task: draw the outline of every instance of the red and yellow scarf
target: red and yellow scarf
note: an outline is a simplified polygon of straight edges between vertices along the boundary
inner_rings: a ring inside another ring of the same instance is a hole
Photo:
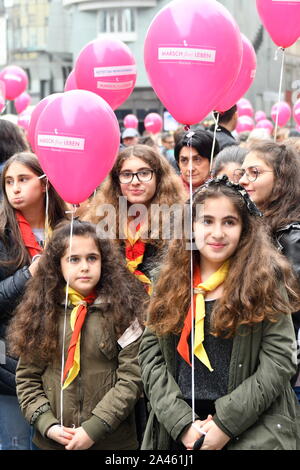
[[[37,254],[41,254],[43,250],[42,248],[37,241],[28,222],[20,211],[16,211],[16,217],[19,227],[21,234],[22,239],[24,244],[28,251],[31,257],[31,258]]]
[[[134,237],[132,237],[128,228],[127,229],[127,239],[125,242],[125,253],[127,266],[128,270],[132,273],[144,284],[148,294],[151,295],[152,291],[152,287],[150,279],[141,271],[136,268],[142,263],[145,251],[146,245],[141,239],[141,228],[139,223],[136,228],[136,233]]]
[[[96,294],[93,292],[86,297],[83,296],[70,287],[68,289],[68,299],[74,307],[70,316],[70,323],[72,331],[73,331],[68,349],[67,358],[64,369],[63,378],[63,389],[67,388],[76,377],[80,370],[80,346],[81,330],[85,320],[87,312],[87,306],[92,304],[96,298]]]
[[[200,266],[195,266],[193,279],[194,293],[193,299],[194,305],[195,329],[195,335],[194,354],[211,372],[213,370],[203,344],[204,337],[205,302],[204,297],[207,292],[215,290],[220,285],[223,283],[227,276],[229,267],[229,261],[225,261],[221,267],[204,282],[201,282]],[[191,366],[188,339],[191,332],[191,306],[185,319],[184,325],[177,348],[178,352],[189,365]]]

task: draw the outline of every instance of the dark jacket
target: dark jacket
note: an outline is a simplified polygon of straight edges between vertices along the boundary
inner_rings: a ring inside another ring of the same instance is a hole
[[[112,319],[111,303],[101,296],[89,308],[81,333],[80,373],[63,392],[63,425],[69,427],[83,427],[91,439],[96,441],[90,450],[131,450],[137,448],[134,407],[141,393],[142,385],[140,370],[137,357],[142,331],[136,322],[119,339],[116,335]],[[49,426],[60,423],[61,401],[61,364],[59,359],[48,365],[41,362],[29,363],[20,358],[17,369],[17,391],[21,409],[25,417],[35,427],[34,443],[41,449],[60,450],[65,447],[46,437]],[[71,307],[67,311],[65,350],[65,358],[72,334],[70,324]],[[63,335],[64,309],[62,305],[60,320],[60,339]]]
[[[218,142],[219,146],[219,151],[228,146],[237,145],[238,145],[238,143],[231,133],[231,132],[221,125],[219,125],[216,132],[216,138]],[[214,128],[215,126],[214,125],[210,127],[210,131],[214,132]]]
[[[273,450],[277,449],[288,450],[299,449],[299,406],[289,381],[295,370],[293,325],[289,315],[281,315],[277,324],[266,321],[252,327],[243,325],[234,338],[229,371],[228,393],[215,401],[216,413],[213,419],[216,423],[231,439],[227,446],[229,450]],[[192,410],[185,400],[175,379],[176,351],[176,339],[174,335],[166,335],[159,338],[146,328],[142,340],[139,356],[144,387],[152,408],[145,433],[142,449],[170,450],[171,439],[176,441],[188,425],[192,424]]]
[[[275,235],[276,242],[277,246],[282,254],[287,257],[300,283],[300,222],[293,222],[278,230]],[[299,357],[300,338],[298,338],[300,330],[300,311],[293,313],[292,317],[295,331],[296,337],[298,341],[298,355]],[[296,376],[292,380],[292,384],[295,385],[300,386],[300,376],[297,381],[300,371],[300,359],[298,356],[298,370]]]
[[[13,267],[6,267],[0,266],[0,330],[1,352],[8,350],[5,341],[6,330],[13,312],[21,298],[24,292],[26,284],[31,275],[27,265],[17,270]],[[15,376],[15,372],[17,361],[9,356],[5,355],[0,362],[0,394],[16,395]],[[9,260],[10,248],[9,236],[7,236],[7,242],[5,243],[0,239],[0,260]]]

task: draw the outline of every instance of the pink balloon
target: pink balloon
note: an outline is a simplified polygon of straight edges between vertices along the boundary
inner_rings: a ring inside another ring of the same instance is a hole
[[[31,102],[31,98],[29,94],[26,91],[20,94],[14,101],[15,108],[18,114],[22,113],[27,107],[30,103]]]
[[[300,99],[298,99],[295,103],[293,107],[293,115],[294,119],[298,126],[299,124],[300,126]]]
[[[74,204],[80,203],[87,199],[104,179],[112,168],[119,149],[120,137],[119,125],[116,117],[110,106],[102,98],[91,92],[84,90],[71,90],[59,95],[46,106],[42,112],[36,125],[35,140],[36,153],[43,169],[56,190],[65,201]]]
[[[246,131],[250,131],[254,129],[254,122],[252,118],[246,115],[245,115],[238,117],[237,124],[235,130],[239,133]]]
[[[255,113],[255,121],[258,122],[262,120],[265,120],[266,118],[266,113],[263,111],[260,110]]]
[[[154,134],[159,133],[162,129],[163,123],[162,119],[160,115],[156,113],[150,113],[145,117],[144,121],[144,125],[146,130],[147,131]]]
[[[19,95],[25,91],[28,85],[28,78],[26,72],[19,66],[12,65],[4,68],[0,73],[0,79],[5,83],[5,87],[6,99],[13,100],[19,96]]]
[[[125,116],[123,122],[125,128],[132,128],[137,129],[138,125],[138,120],[136,116],[132,114],[129,114]]]
[[[57,93],[49,95],[40,101],[35,107],[31,115],[31,117],[28,130],[28,140],[33,151],[35,151],[35,135],[36,125],[39,118],[42,112],[48,104],[62,94],[60,93]]]
[[[266,129],[272,134],[274,127],[273,123],[268,119],[263,119],[258,121],[255,127],[256,128],[261,128]]]
[[[256,60],[256,54],[254,49],[251,43],[245,35],[241,34],[243,48],[242,57],[242,61],[239,73],[236,79],[224,96],[223,96],[218,104],[215,108],[215,110],[220,112],[224,112],[229,109],[236,104],[239,99],[246,93],[254,81],[256,70],[257,61]]]
[[[220,101],[237,77],[240,68],[242,56],[242,44],[239,29],[234,19],[225,7],[215,0],[175,0],[167,4],[155,17],[150,25],[145,39],[144,54],[144,60],[148,77],[155,92],[164,105],[177,122],[190,125],[198,123],[213,109],[215,104]]]
[[[236,104],[237,104],[238,112],[239,117],[243,116],[247,116],[252,117],[254,113],[253,108],[249,100],[245,98],[241,98]]]
[[[134,57],[128,46],[118,39],[114,37],[102,37],[94,40],[90,42],[82,49],[77,58],[75,64],[75,76],[76,82],[79,88],[88,90],[93,92],[104,98],[111,107],[115,109],[121,105],[131,94],[135,85],[136,79],[136,65]]]
[[[296,42],[300,35],[300,0],[256,0],[257,9],[264,26],[276,45],[285,48],[290,46]]]
[[[290,105],[286,102],[283,101],[278,103],[274,104],[271,110],[271,117],[275,124],[276,121],[276,117],[278,111],[278,126],[280,127],[284,127],[287,123],[289,120],[291,116],[291,109]]]
[[[26,112],[26,109],[24,112],[19,114],[18,116],[17,123],[18,126],[23,128],[26,131],[28,131],[29,126],[31,118],[31,113]]]
[[[78,89],[77,83],[76,80],[75,73],[74,69],[73,69],[68,76],[65,83],[64,91],[68,91],[76,89]]]

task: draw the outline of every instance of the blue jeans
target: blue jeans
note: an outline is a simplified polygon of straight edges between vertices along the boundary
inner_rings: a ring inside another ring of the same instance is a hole
[[[0,450],[32,450],[32,445],[33,429],[27,422],[23,416],[16,396],[0,395]]]

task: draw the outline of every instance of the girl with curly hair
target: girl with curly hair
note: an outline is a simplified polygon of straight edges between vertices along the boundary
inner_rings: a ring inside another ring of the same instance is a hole
[[[134,406],[140,394],[142,385],[137,357],[142,329],[143,302],[148,296],[141,285],[122,264],[109,241],[98,239],[93,224],[74,220],[72,246],[70,253],[70,224],[63,224],[56,229],[40,260],[36,274],[29,282],[21,303],[16,310],[9,332],[12,352],[20,357],[16,376],[18,397],[22,411],[35,430],[33,441],[39,449],[63,449],[72,450],[89,448],[93,450],[116,449],[128,450],[137,448]]]
[[[0,344],[2,353],[5,344],[6,330],[13,313],[15,307],[21,299],[28,280],[35,274],[46,237],[60,220],[64,219],[66,207],[62,200],[51,185],[42,179],[43,171],[36,156],[28,151],[15,154],[6,161],[2,171],[2,190],[3,198],[0,211]],[[21,414],[16,395],[15,377],[16,359],[6,354],[0,361],[0,439],[3,449],[8,450],[20,449],[25,450],[29,449],[31,444],[29,427]],[[48,211],[46,211],[47,199],[47,187],[48,189]]]
[[[171,244],[149,305],[147,327],[143,337],[139,356],[144,387],[152,408],[146,429],[142,449],[192,449],[204,435],[202,450],[234,449],[296,449],[299,439],[297,411],[297,401],[289,382],[296,368],[294,336],[291,314],[299,305],[297,285],[287,262],[270,243],[256,207],[242,187],[231,182],[224,176],[208,182],[194,194],[193,209],[193,226],[196,248],[192,253],[186,249],[188,240],[176,240]],[[190,306],[190,283],[191,261],[193,268],[193,302]]]
[[[239,182],[247,191],[252,199],[263,212],[265,225],[270,233],[275,245],[283,255],[285,255],[291,264],[300,283],[300,252],[299,248],[300,242],[300,164],[299,157],[293,146],[289,145],[267,142],[252,147],[237,173],[239,177]],[[295,312],[292,317],[298,343],[300,347],[300,312]],[[292,382],[295,391],[300,402],[300,371],[298,366],[297,374],[293,377]]]
[[[122,255],[126,260],[127,267],[144,285],[149,293],[151,292],[151,270],[159,264],[162,252],[169,241],[170,235],[163,235],[163,219],[153,208],[169,209],[174,205],[182,203],[186,199],[184,188],[180,180],[167,160],[152,148],[146,145],[135,145],[123,150],[118,156],[115,164],[107,179],[100,189],[89,211],[84,218],[98,224],[98,230],[106,216],[105,209],[109,206],[116,210],[113,214],[114,220],[106,221],[106,225],[115,227],[114,239],[121,251]],[[102,233],[103,238],[108,235]]]

